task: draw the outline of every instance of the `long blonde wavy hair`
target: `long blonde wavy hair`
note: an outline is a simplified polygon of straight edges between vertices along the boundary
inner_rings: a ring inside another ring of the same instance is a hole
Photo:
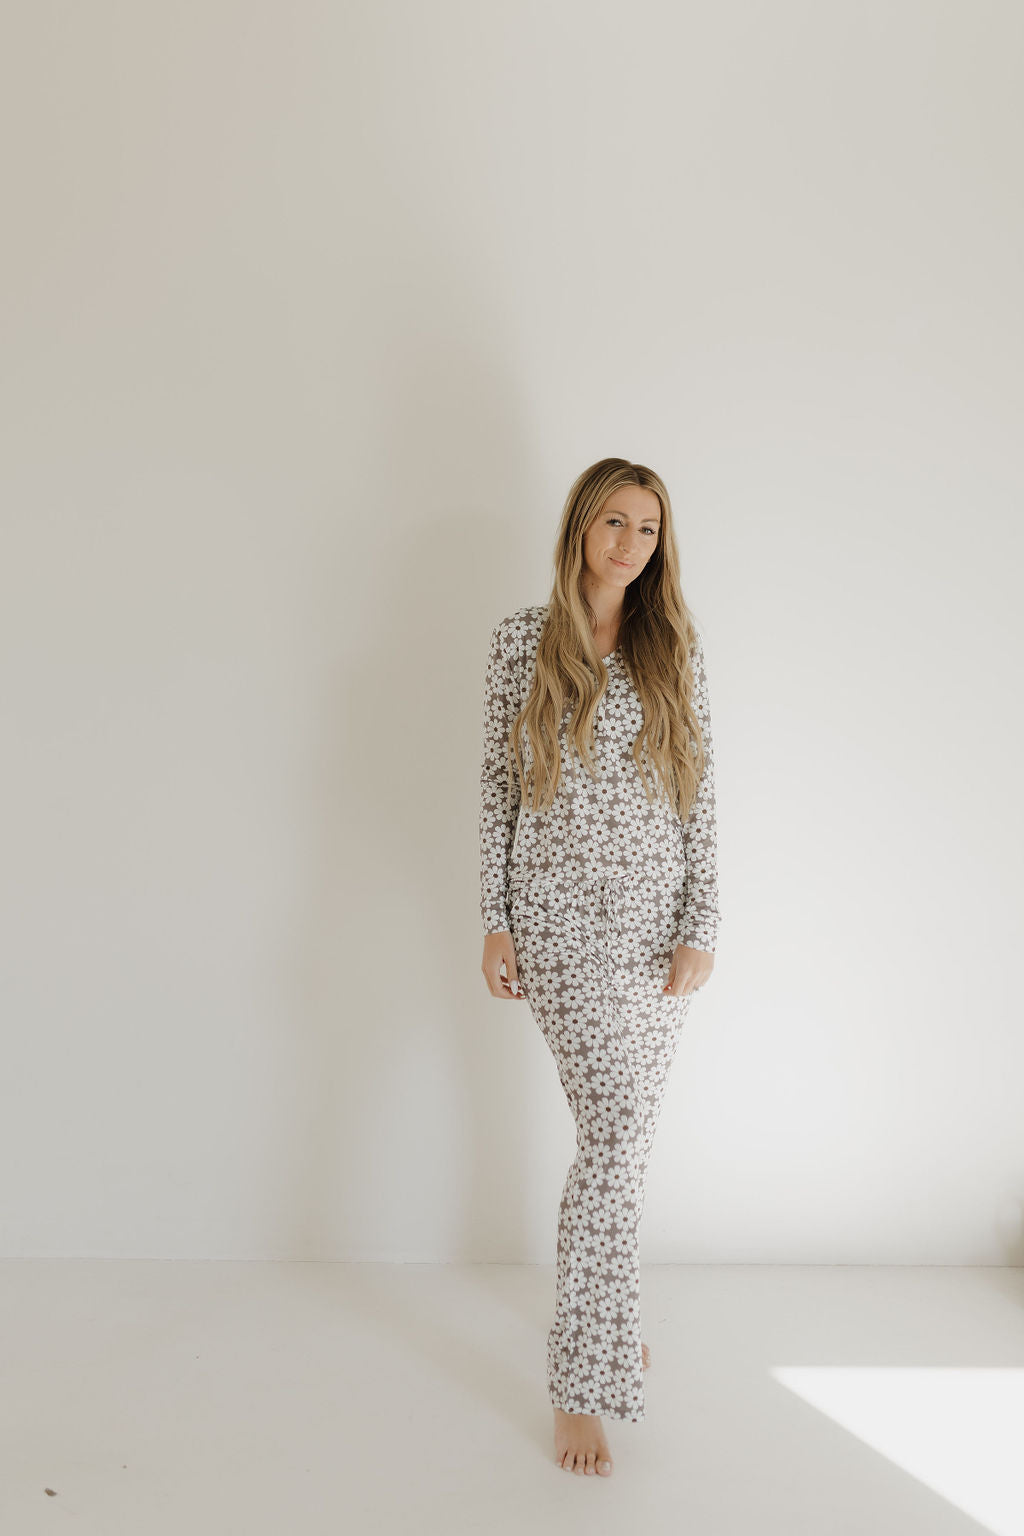
[[[561,776],[559,728],[570,702],[573,706],[566,737],[575,775],[575,758],[594,776],[594,724],[598,703],[606,691],[608,674],[592,633],[597,618],[582,591],[584,538],[609,496],[625,484],[651,489],[660,501],[661,519],[656,548],[638,577],[625,590],[619,636],[619,651],[643,705],[643,723],[631,749],[649,802],[664,793],[684,821],[693,804],[704,765],[703,739],[692,699],[694,684],[692,660],[696,634],[693,618],[682,596],[669,494],[661,478],[648,467],[619,458],[604,458],[586,469],[573,484],[565,501],[554,556],[555,575],[546,618],[538,643],[534,686],[511,727],[508,758],[510,798],[513,770],[518,774],[522,799],[532,813],[551,807]],[[519,737],[525,727],[533,760],[525,767]],[[649,778],[644,766],[644,746],[656,778]]]

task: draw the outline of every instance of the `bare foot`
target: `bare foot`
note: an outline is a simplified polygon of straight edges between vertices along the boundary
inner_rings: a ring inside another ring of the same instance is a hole
[[[611,1475],[612,1459],[599,1415],[570,1414],[555,1405],[554,1410],[555,1432],[555,1463],[566,1470],[582,1474]]]
[[[642,1352],[642,1367],[645,1371],[649,1367],[651,1360],[649,1347],[643,1340],[641,1344]]]

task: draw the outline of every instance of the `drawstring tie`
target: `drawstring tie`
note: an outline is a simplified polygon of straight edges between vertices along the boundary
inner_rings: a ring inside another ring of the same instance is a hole
[[[604,918],[604,933],[609,932],[613,926],[621,932],[621,918],[623,909],[624,893],[622,882],[622,877],[608,881],[601,889],[601,908]]]

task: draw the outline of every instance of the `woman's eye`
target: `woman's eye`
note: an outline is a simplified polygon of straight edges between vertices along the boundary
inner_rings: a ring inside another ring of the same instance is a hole
[[[646,527],[640,531],[657,536],[657,529]],[[607,520],[609,526],[615,523],[620,523],[622,520],[615,517],[612,517]]]

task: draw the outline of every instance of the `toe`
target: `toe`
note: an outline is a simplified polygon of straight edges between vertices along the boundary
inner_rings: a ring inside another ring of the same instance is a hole
[[[596,1452],[592,1451],[588,1451],[585,1464],[585,1471],[587,1475],[595,1475]]]
[[[606,1459],[601,1459],[597,1465],[597,1471],[599,1475],[610,1475],[612,1468],[612,1464],[610,1460]]]

